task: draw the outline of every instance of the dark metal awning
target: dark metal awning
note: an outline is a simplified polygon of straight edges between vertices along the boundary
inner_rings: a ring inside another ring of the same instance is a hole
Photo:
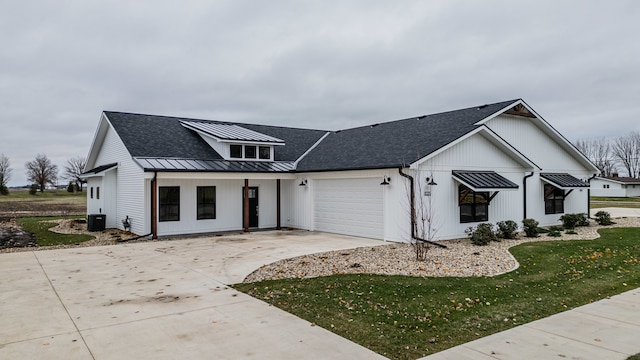
[[[491,191],[514,190],[518,189],[518,185],[494,171],[474,171],[453,170],[452,174],[455,180],[472,190],[477,192],[484,191]]]
[[[590,187],[589,183],[581,180],[567,173],[541,173],[540,176],[542,180],[560,189],[568,189],[581,188]]]

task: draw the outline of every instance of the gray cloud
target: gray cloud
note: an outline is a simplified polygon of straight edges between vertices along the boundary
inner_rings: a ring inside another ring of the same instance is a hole
[[[510,1],[335,1],[268,1],[153,1],[139,2],[109,1],[11,2],[0,5],[0,111],[0,151],[9,157],[13,168],[13,185],[26,184],[23,164],[43,152],[61,167],[68,158],[87,154],[102,109],[328,129],[338,129],[522,97],[570,140],[601,136],[615,137],[639,128],[640,46],[635,36],[640,32],[640,4],[634,1],[528,1],[515,3]]]

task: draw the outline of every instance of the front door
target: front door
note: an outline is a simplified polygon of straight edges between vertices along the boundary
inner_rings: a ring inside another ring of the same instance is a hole
[[[259,201],[258,200],[258,187],[248,187],[248,196],[249,200],[248,201],[249,207],[248,211],[249,217],[249,228],[257,228],[258,226]],[[244,206],[244,200],[243,202],[243,208]],[[244,190],[243,193],[244,195]]]

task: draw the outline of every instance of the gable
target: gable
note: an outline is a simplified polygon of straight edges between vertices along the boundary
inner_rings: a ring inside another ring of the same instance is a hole
[[[356,128],[333,132],[298,164],[298,171],[356,170],[361,169],[388,168],[406,166],[446,146],[477,128],[476,123],[515,102],[514,100],[504,102],[435,114],[421,116]]]

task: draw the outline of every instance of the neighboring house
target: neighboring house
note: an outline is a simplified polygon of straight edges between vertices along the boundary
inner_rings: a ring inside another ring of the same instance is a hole
[[[591,180],[590,187],[591,196],[618,197],[640,197],[640,179],[627,177],[620,177],[615,174],[611,177],[597,177]]]
[[[406,241],[421,234],[423,210],[428,207],[433,215],[431,223],[438,239],[463,238],[465,228],[479,223],[534,218],[543,225],[557,224],[562,213],[586,213],[588,209],[588,180],[598,172],[597,168],[570,143],[521,99],[504,102],[337,131],[330,131],[212,121],[105,111],[101,117],[87,160],[88,213],[106,213],[106,227],[123,228],[122,220],[129,218],[132,232],[141,235],[161,236],[285,227],[322,231],[396,241]]]

